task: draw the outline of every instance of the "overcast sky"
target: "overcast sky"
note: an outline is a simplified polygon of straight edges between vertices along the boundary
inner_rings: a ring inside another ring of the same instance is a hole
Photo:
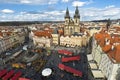
[[[75,6],[79,6],[80,16],[81,14],[81,19],[82,21],[89,20],[96,20],[112,18],[110,19],[116,19],[120,18],[120,1],[118,0],[0,0],[0,21],[57,21],[64,20],[64,17],[67,6],[69,8],[70,16],[73,17],[75,9]]]

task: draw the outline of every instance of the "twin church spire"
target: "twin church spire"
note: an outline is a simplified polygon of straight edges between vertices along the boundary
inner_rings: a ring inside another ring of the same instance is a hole
[[[70,18],[68,7],[67,6],[65,18]]]
[[[75,15],[74,13],[74,18],[79,18],[80,20],[80,14],[79,13],[78,6],[76,6]],[[66,11],[65,18],[70,18],[68,7],[67,7]]]

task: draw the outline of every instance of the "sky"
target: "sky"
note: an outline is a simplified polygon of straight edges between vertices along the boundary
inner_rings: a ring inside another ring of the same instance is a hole
[[[80,14],[80,20],[82,21],[99,20],[111,18],[109,19],[119,19],[120,17],[120,1],[118,0],[0,0],[0,21],[63,21],[65,16],[66,8],[68,7],[71,18],[73,18],[75,11],[76,6],[78,6]]]

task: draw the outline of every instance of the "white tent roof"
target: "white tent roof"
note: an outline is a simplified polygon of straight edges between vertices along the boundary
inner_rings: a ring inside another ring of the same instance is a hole
[[[103,73],[99,70],[92,70],[92,75],[93,73],[94,78],[104,78],[104,77]]]
[[[98,69],[98,67],[96,63],[89,62],[89,65],[91,69]]]
[[[94,60],[93,59],[93,58],[92,54],[88,54],[87,57],[88,61]]]

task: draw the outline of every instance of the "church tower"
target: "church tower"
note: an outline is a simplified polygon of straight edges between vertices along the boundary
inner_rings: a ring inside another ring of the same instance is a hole
[[[68,8],[66,9],[65,20],[65,25],[68,25],[70,20],[70,17]]]
[[[76,7],[74,18],[73,20],[71,17],[70,17],[68,8],[66,9],[66,13],[64,19],[65,17],[65,24],[64,31],[64,35],[66,35],[70,36],[74,34],[75,33],[79,33],[80,31],[80,17],[78,7]]]
[[[74,16],[74,22],[75,28],[75,32],[79,33],[80,31],[80,16],[78,8],[78,6],[76,6],[76,8]]]
[[[64,31],[64,35],[69,35],[69,30],[70,18],[69,11],[67,7],[66,12],[64,19],[65,17],[65,24]]]

